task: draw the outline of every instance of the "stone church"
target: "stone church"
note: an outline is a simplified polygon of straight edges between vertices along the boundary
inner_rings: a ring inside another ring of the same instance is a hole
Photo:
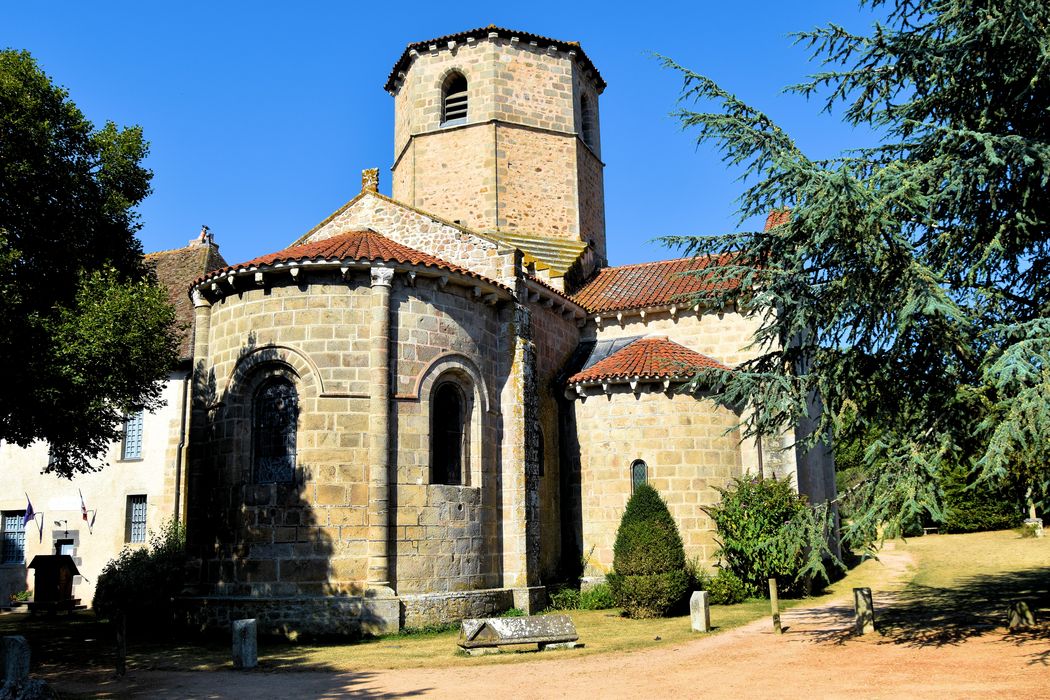
[[[741,414],[703,394],[678,391],[700,368],[731,368],[746,358],[757,318],[741,311],[706,309],[691,297],[705,288],[704,259],[678,259],[618,267],[607,266],[599,102],[606,83],[579,44],[496,27],[485,27],[408,45],[384,84],[395,104],[391,197],[379,193],[377,170],[364,171],[361,192],[283,250],[231,265],[216,260],[189,282],[193,321],[184,457],[170,483],[179,483],[174,509],[187,523],[193,582],[182,602],[187,619],[200,626],[222,626],[239,617],[257,617],[263,629],[282,632],[383,632],[518,607],[532,612],[544,604],[545,584],[574,575],[597,581],[611,568],[615,531],[634,486],[647,481],[666,498],[690,556],[714,563],[714,526],[702,510],[731,478],[756,472],[791,478],[814,502],[834,497],[833,467],[827,449],[797,450],[792,429],[780,441],[744,442],[734,428]]]

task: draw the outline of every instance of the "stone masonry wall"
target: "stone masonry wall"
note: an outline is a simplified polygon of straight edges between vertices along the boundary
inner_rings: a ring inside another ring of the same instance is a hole
[[[367,273],[353,273],[347,282],[334,273],[314,272],[296,284],[279,280],[266,289],[247,288],[212,305],[209,358],[205,363],[206,379],[195,397],[198,407],[210,409],[206,428],[194,451],[194,510],[207,524],[197,524],[196,545],[203,546],[205,590],[225,595],[284,596],[360,594],[367,574],[369,383],[368,379],[370,287]],[[429,412],[429,397],[412,396],[435,358],[454,356],[473,368],[486,392],[499,384],[499,368],[493,367],[497,310],[472,300],[472,290],[422,279],[414,287],[397,277],[391,295],[391,359],[395,378],[392,416],[397,430],[393,457],[398,467],[395,578],[407,591],[457,590],[498,585],[493,496],[483,499],[480,485],[496,481],[482,474],[498,440],[497,420],[475,404],[473,415],[478,487],[429,486]],[[252,484],[251,399],[259,377],[277,369],[294,379],[299,398],[296,481],[292,484]]]
[[[507,374],[499,355],[499,325],[497,308],[473,300],[470,290],[448,286],[442,289],[437,282],[418,281],[415,287],[399,287],[392,292],[391,305],[398,324],[392,327],[391,343],[398,349],[394,371],[396,429],[395,458],[397,467],[396,578],[398,593],[428,593],[498,587],[500,571],[498,522],[500,514],[497,461],[500,430],[498,415],[491,409]],[[463,388],[471,405],[462,485],[431,484],[430,434],[433,419],[431,397],[438,383],[449,377]]]
[[[581,156],[576,146],[581,130],[580,99],[586,93],[597,111],[597,91],[591,76],[582,75],[574,59],[567,53],[495,37],[461,44],[451,50],[439,45],[415,58],[395,96],[395,160],[393,170],[393,198],[479,230],[502,230],[582,240],[586,221],[586,234],[604,254],[604,202],[590,193],[601,180],[591,171],[582,176],[589,191],[585,206],[579,196]],[[461,72],[468,81],[468,114],[464,125],[441,126],[442,87],[449,73]],[[595,152],[586,154],[591,162],[600,158],[600,146],[595,143]],[[601,164],[583,166],[590,171]]]
[[[538,398],[538,417],[543,449],[542,459],[543,471],[539,478],[541,569],[541,577],[547,582],[557,575],[561,561],[562,526],[562,482],[559,435],[559,399],[563,389],[555,381],[578,344],[579,332],[574,321],[566,319],[541,304],[530,304],[532,332],[536,348],[536,367]]]
[[[642,393],[637,396],[629,391],[592,397],[574,403],[581,450],[581,487],[584,494],[582,520],[584,556],[588,556],[587,576],[600,576],[611,570],[616,532],[631,492],[631,465],[634,460],[643,459],[648,466],[648,481],[664,498],[680,530],[687,555],[711,563],[716,549],[713,522],[700,508],[718,502],[715,487],[722,487],[742,472],[736,432],[724,434],[738,419],[735,414],[707,399],[678,394]]]
[[[380,196],[364,194],[313,230],[305,241],[319,241],[352,230],[369,228],[401,244],[465,268],[512,288],[516,279],[515,253],[512,249],[437,220]]]

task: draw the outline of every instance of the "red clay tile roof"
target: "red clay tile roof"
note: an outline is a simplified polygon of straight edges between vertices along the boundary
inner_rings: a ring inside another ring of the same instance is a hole
[[[784,224],[790,221],[791,215],[790,209],[781,209],[771,211],[767,217],[764,228],[764,231],[768,231],[776,227]]]
[[[233,272],[283,263],[309,261],[383,261],[437,268],[476,279],[505,290],[507,287],[474,272],[395,242],[373,231],[367,230],[351,231],[319,241],[297,245],[238,264],[225,267],[198,278],[194,284]]]
[[[407,45],[403,53],[394,66],[383,88],[389,92],[392,91],[399,72],[403,72],[411,62],[410,51],[415,50],[421,53],[427,51],[432,43],[442,49],[446,48],[449,41],[464,41],[469,38],[482,39],[488,37],[489,33],[496,33],[502,38],[518,37],[525,42],[535,41],[540,46],[553,46],[560,51],[575,51],[577,60],[585,70],[593,71],[594,79],[600,91],[604,90],[606,84],[597,69],[584,52],[578,42],[567,42],[535,34],[490,25],[422,41],[414,42]]]
[[[193,306],[186,290],[194,279],[226,264],[217,247],[205,241],[199,241],[179,249],[149,253],[144,256],[145,262],[154,269],[159,283],[166,287],[170,301],[175,308],[177,321],[180,327],[179,359],[189,359],[192,355],[192,329],[194,318]]]
[[[666,338],[650,337],[639,339],[588,368],[571,376],[567,381],[571,384],[612,379],[639,378],[685,378],[693,376],[697,370],[715,368],[730,371],[729,367],[709,357],[693,351]]]
[[[615,267],[605,268],[571,298],[592,313],[661,306],[688,301],[689,295],[703,291],[709,291],[715,288],[708,275],[682,274],[707,268],[711,262],[711,257],[694,257]],[[734,283],[727,282],[720,285],[725,287]]]

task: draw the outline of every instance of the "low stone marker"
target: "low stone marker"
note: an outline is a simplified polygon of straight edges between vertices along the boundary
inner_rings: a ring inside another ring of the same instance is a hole
[[[19,684],[28,681],[30,662],[30,648],[26,639],[20,635],[4,636],[2,642],[2,657],[3,681]]]
[[[233,620],[232,627],[232,653],[234,669],[250,669],[257,666],[257,625],[255,619]]]
[[[875,632],[874,619],[874,611],[871,590],[870,588],[854,588],[855,608],[855,634],[862,635]]]
[[[694,591],[690,598],[690,605],[691,627],[693,632],[709,632],[711,629],[710,616],[709,595],[707,591]]]
[[[474,655],[497,652],[501,646],[529,644],[537,644],[540,651],[552,649],[583,647],[577,643],[578,634],[570,617],[566,615],[543,615],[541,616],[464,619],[461,624],[459,646],[469,654]]]
[[[1042,518],[1033,518],[1028,518],[1023,521],[1023,527],[1030,530],[1034,536],[1040,538],[1044,536],[1044,530]]]
[[[1035,620],[1034,615],[1028,605],[1022,601],[1015,601],[1010,604],[1008,611],[1008,629],[1012,631],[1031,627],[1035,625]]]

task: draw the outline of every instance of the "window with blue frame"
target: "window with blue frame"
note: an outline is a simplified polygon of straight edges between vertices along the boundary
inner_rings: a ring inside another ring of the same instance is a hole
[[[126,415],[124,423],[124,430],[122,446],[122,459],[127,460],[142,459],[143,420],[143,411],[139,410]]]
[[[129,495],[127,499],[126,524],[126,542],[133,543],[145,543],[147,535],[146,523],[147,519],[147,495]]]
[[[0,523],[2,530],[2,564],[23,564],[25,559],[25,544],[24,511],[4,511]]]

